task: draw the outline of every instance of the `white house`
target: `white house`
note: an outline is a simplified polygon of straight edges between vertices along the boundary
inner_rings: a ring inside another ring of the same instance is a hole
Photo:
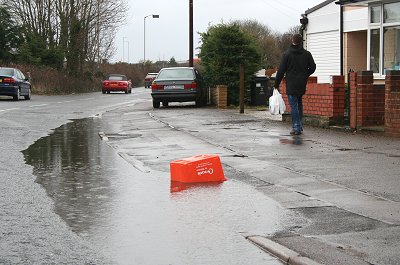
[[[371,70],[374,74],[375,80],[383,80],[386,70],[400,70],[400,1],[386,0],[377,1],[371,0],[358,1],[354,0],[329,0],[305,11],[301,20],[303,31],[305,48],[312,53],[317,65],[316,75],[320,83],[329,83],[331,75],[344,75],[350,70]]]

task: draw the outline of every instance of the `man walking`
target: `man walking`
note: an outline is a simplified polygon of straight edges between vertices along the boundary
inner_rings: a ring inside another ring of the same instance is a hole
[[[284,54],[277,73],[274,87],[279,90],[279,86],[285,74],[286,74],[286,92],[291,110],[292,122],[293,130],[289,133],[292,135],[300,135],[303,130],[302,120],[303,114],[303,109],[302,98],[306,91],[306,86],[308,77],[315,72],[316,65],[310,52],[304,49],[302,44],[303,40],[301,34],[294,34],[291,40],[292,44],[288,50]]]

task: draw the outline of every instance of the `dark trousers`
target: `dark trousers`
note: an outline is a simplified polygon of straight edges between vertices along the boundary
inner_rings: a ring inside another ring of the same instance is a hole
[[[293,131],[298,132],[304,131],[303,130],[303,126],[302,122],[303,114],[303,106],[302,99],[303,95],[288,95],[288,98],[291,110],[292,121]]]

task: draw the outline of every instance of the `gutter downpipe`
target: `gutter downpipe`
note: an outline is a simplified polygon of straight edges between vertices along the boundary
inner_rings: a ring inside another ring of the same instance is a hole
[[[344,60],[344,39],[343,32],[344,30],[343,7],[344,6],[340,5],[340,75],[344,76],[344,64],[343,66]]]
[[[306,40],[305,36],[304,35],[304,31],[306,30],[308,22],[308,19],[306,14],[301,14],[302,18],[300,20],[301,27],[300,28],[300,34],[301,34],[303,38],[303,43],[305,39]],[[303,45],[304,47],[304,42]]]

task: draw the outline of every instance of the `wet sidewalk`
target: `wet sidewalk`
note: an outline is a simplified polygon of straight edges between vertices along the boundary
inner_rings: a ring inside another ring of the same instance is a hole
[[[278,202],[281,206],[305,217],[305,221],[281,236],[268,235],[286,244],[296,242],[291,248],[313,259],[326,264],[356,264],[366,262],[381,264],[398,264],[400,247],[396,239],[400,234],[398,227],[400,223],[400,184],[398,180],[400,164],[400,139],[368,134],[357,134],[305,126],[304,134],[300,136],[289,135],[290,124],[281,122],[279,117],[271,116],[265,111],[245,110],[245,114],[239,114],[237,110],[218,110],[214,108],[198,108],[175,105],[145,113],[141,111],[134,111],[124,115],[124,121],[120,128],[123,133],[133,132],[147,134],[153,136],[153,142],[127,141],[118,143],[120,150],[127,155],[127,160],[140,161],[145,167],[154,168],[167,173],[170,160],[205,153],[219,153],[225,168],[239,172],[234,179],[251,184],[259,191]],[[160,128],[152,130],[140,128],[145,119],[141,115],[148,115],[164,129],[169,128],[178,138],[186,134],[190,139],[183,138],[177,141],[157,133]]]

